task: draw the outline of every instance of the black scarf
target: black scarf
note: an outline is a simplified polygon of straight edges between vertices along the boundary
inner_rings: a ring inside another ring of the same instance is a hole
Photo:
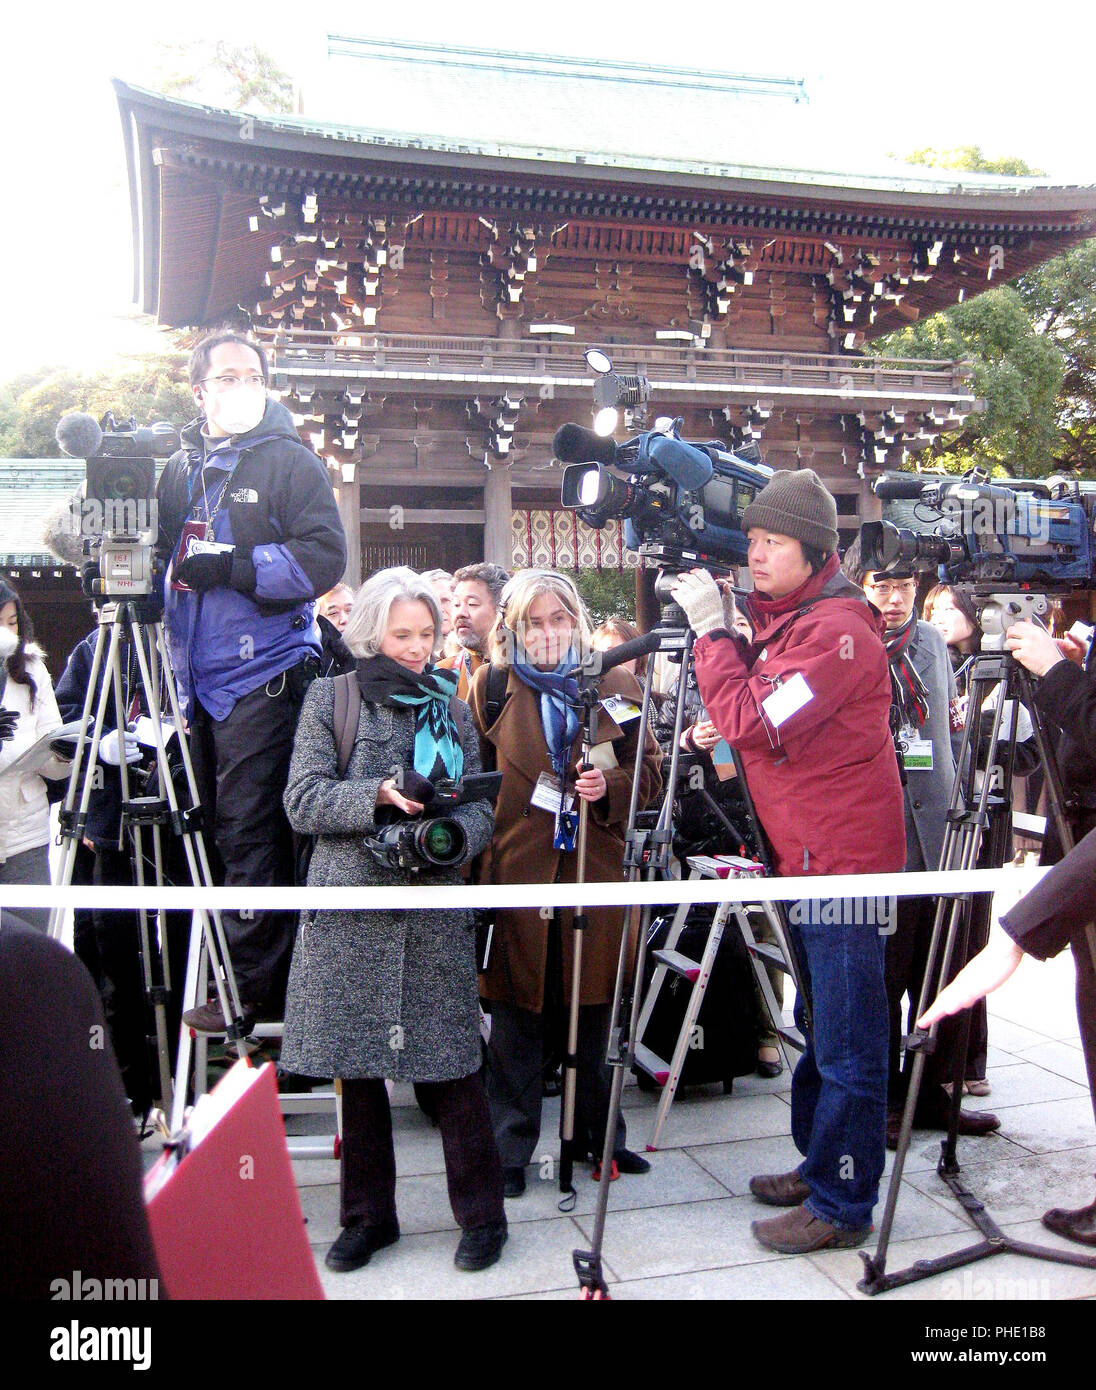
[[[898,710],[902,726],[923,727],[929,713],[927,689],[913,665],[908,652],[908,645],[916,630],[916,613],[912,611],[910,616],[900,628],[885,633],[884,641],[889,661],[892,684],[892,705]]]
[[[364,701],[399,708],[411,708],[415,714],[414,770],[430,780],[460,778],[463,768],[463,753],[458,729],[450,708],[458,678],[454,672],[428,665],[419,676],[389,657],[379,655],[358,659],[356,667],[357,679]]]

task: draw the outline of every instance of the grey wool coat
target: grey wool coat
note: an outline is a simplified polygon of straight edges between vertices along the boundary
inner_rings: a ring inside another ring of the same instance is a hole
[[[936,870],[941,855],[955,771],[955,759],[962,735],[951,731],[950,705],[956,694],[956,682],[944,638],[935,628],[922,620],[917,620],[908,648],[912,664],[926,686],[929,712],[921,737],[929,739],[933,746],[933,770],[909,769],[904,790],[907,860],[906,871]]]
[[[472,914],[454,909],[431,911],[309,911],[304,913],[292,957],[281,1058],[283,1066],[309,1076],[439,1082],[467,1076],[480,1069],[481,1051]],[[356,739],[345,778],[339,779],[333,722],[333,680],[314,680],[302,706],[284,801],[292,828],[316,836],[307,884],[361,888],[363,902],[371,885],[462,884],[460,868],[392,871],[377,864],[364,846],[363,836],[373,828],[378,789],[395,767],[413,768],[414,711],[362,701]],[[476,801],[451,812],[466,832],[469,858],[486,848],[492,837],[493,815],[488,801]],[[466,776],[480,771],[478,742],[467,705],[455,703]]]

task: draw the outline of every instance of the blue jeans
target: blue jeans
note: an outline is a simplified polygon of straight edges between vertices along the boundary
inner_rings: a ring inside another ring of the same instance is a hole
[[[837,1227],[856,1229],[870,1225],[884,1166],[889,1024],[884,975],[885,939],[871,909],[872,899],[801,901],[790,905],[790,932],[810,991],[813,1025],[792,1080],[792,1136],[804,1159],[797,1172],[812,1189],[805,1206],[815,1216]],[[803,1000],[796,998],[795,1015],[797,1026],[806,1034]]]

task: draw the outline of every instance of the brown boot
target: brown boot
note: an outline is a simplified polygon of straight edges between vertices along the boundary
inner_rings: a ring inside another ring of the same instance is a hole
[[[1074,1210],[1054,1208],[1043,1214],[1042,1221],[1047,1228],[1069,1240],[1089,1246],[1096,1246],[1096,1201],[1088,1206]]]
[[[765,1204],[780,1207],[794,1207],[803,1203],[810,1195],[811,1188],[799,1175],[798,1170],[789,1173],[757,1176],[750,1179],[749,1185],[751,1193]]]
[[[752,1223],[751,1230],[760,1244],[779,1253],[803,1254],[825,1249],[853,1247],[862,1244],[874,1230],[870,1224],[856,1229],[839,1228],[816,1217],[804,1206],[800,1205],[792,1208],[780,1216],[764,1221]]]

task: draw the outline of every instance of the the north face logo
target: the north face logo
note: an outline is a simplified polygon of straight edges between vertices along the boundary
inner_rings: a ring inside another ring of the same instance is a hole
[[[250,488],[243,488],[236,491],[230,495],[230,500],[239,503],[257,503],[259,499],[257,491]]]

